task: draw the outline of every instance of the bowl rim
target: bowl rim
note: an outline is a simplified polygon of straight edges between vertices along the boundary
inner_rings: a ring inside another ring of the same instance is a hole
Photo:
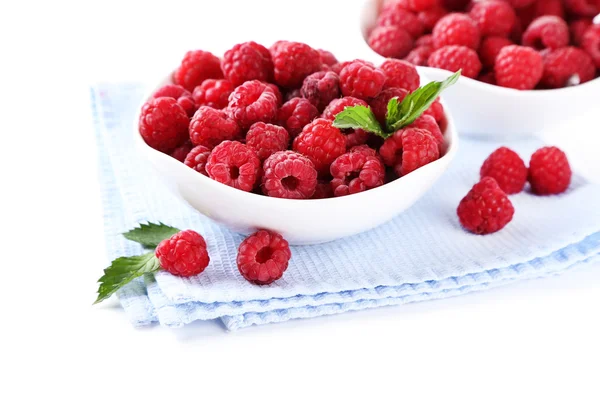
[[[251,202],[251,199],[269,202],[274,205],[290,205],[306,207],[313,207],[317,204],[339,204],[366,199],[386,190],[390,191],[394,187],[402,182],[403,177],[399,177],[393,181],[372,189],[351,195],[319,199],[290,199],[278,198],[240,190],[216,181],[194,170],[167,154],[159,151],[147,145],[139,132],[138,123],[142,107],[147,100],[161,87],[167,84],[172,84],[172,72],[163,78],[160,82],[145,93],[138,107],[133,130],[134,140],[137,147],[149,152],[175,167],[182,167],[180,173],[192,175],[208,186],[218,185],[217,189],[227,191],[233,196],[247,199]],[[459,136],[453,119],[441,95],[440,101],[444,107],[444,115],[446,119],[446,128],[443,134],[448,145],[445,154],[435,161],[421,167],[407,175],[413,178],[421,171],[426,171],[435,168],[442,163],[446,171],[458,150]]]

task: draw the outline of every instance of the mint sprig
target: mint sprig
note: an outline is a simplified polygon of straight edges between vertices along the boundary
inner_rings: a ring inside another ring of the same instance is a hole
[[[341,129],[362,129],[373,133],[385,139],[392,135],[395,131],[413,123],[423,112],[427,110],[443,90],[456,83],[461,74],[460,70],[441,82],[435,81],[417,89],[405,97],[402,102],[398,102],[398,98],[393,98],[388,102],[385,125],[385,129],[381,127],[370,108],[363,106],[348,107],[336,115],[333,125]]]
[[[127,232],[123,233],[123,236],[128,239],[142,244],[146,248],[153,249],[162,241],[170,237],[179,231],[179,229],[161,223],[157,224],[150,222],[146,224],[142,224],[137,228],[135,228]]]

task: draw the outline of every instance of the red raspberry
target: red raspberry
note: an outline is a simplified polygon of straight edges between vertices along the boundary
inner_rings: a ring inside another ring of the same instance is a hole
[[[442,5],[448,9],[451,10],[457,11],[461,11],[465,9],[470,1],[471,0],[442,0]],[[534,1],[536,0],[531,0]]]
[[[238,125],[233,119],[229,118],[224,111],[201,105],[190,122],[189,129],[190,139],[195,146],[202,145],[211,149],[225,140],[232,140],[238,138],[240,134],[240,129]]]
[[[170,156],[176,159],[181,162],[184,162],[185,159],[188,154],[191,150],[193,146],[191,142],[191,141],[188,140],[183,144],[179,146],[172,151],[171,150]]]
[[[462,226],[469,231],[476,234],[487,234],[497,232],[505,226],[512,220],[514,213],[514,208],[508,197],[500,188],[495,180],[490,177],[484,177],[479,183],[475,184],[465,197],[461,201],[457,209],[457,215]]]
[[[584,34],[582,40],[582,48],[590,55],[596,66],[596,67],[600,69],[600,25],[596,24],[588,28]]]
[[[600,1],[596,0],[563,0],[566,8],[571,14],[582,17],[593,17],[600,13]]]
[[[532,48],[515,45],[511,45],[502,48],[496,59],[496,63],[494,67],[495,76],[498,84],[500,86],[522,90],[531,90],[538,84],[542,77],[543,73],[543,63],[542,56]]]
[[[390,26],[394,26],[404,30],[413,38],[417,38],[424,34],[424,27],[422,23],[415,14],[405,9],[396,7],[397,8],[384,10],[379,16],[375,25],[379,27]]]
[[[433,117],[436,121],[439,124],[437,125],[441,124],[445,117],[444,109],[438,98],[436,98],[436,99],[431,105],[422,115],[429,115]]]
[[[377,53],[384,57],[401,58],[406,56],[413,47],[414,43],[412,36],[405,30],[397,26],[379,26],[372,30],[368,38],[368,44]]]
[[[329,66],[333,66],[333,65],[338,63],[338,61],[334,55],[330,52],[326,50],[319,49],[316,51],[318,51],[321,57],[322,63]]]
[[[334,99],[338,97],[340,93],[339,84],[339,77],[336,73],[320,71],[312,74],[305,78],[301,90],[302,96],[310,101],[318,110],[320,112]]]
[[[422,11],[418,13],[418,19],[422,22],[425,32],[431,32],[434,27],[441,18],[448,14],[448,10],[441,6],[437,6],[432,8]]]
[[[333,126],[331,121],[323,118],[319,118],[304,127],[302,132],[294,139],[293,146],[293,150],[302,154],[312,161],[316,169],[319,174],[325,174],[329,171],[329,167],[336,158],[345,152],[346,148],[346,139],[339,129]]]
[[[348,148],[356,146],[363,145],[368,142],[371,136],[369,132],[361,129],[355,129],[353,130],[348,130],[348,132],[344,132],[346,137],[347,147]]]
[[[364,153],[360,151],[357,151],[344,154],[335,159],[330,168],[330,171],[333,178],[331,185],[334,192],[334,196],[338,197],[361,192],[383,185],[385,180],[385,168],[381,160],[375,156],[368,156]]]
[[[489,84],[493,85],[497,85],[496,84],[495,76],[493,71],[488,71],[488,72],[481,74],[477,79],[478,81]]]
[[[428,60],[428,64],[429,66],[443,69],[455,72],[462,68],[462,75],[471,78],[476,78],[479,74],[482,68],[482,65],[476,52],[472,49],[465,46],[445,46],[434,51],[430,56]]]
[[[379,122],[382,127],[385,127],[386,122],[387,106],[389,102],[392,98],[396,97],[400,104],[409,92],[405,89],[397,87],[395,88],[389,88],[384,90],[377,96],[371,100],[369,104],[374,115]]]
[[[210,155],[211,151],[208,147],[202,145],[198,145],[189,152],[185,158],[184,163],[187,166],[204,175],[208,175],[205,167],[208,159]]]
[[[283,97],[284,102],[288,102],[290,100],[294,98],[300,98],[302,97],[300,88],[295,88],[297,89],[290,90],[285,92],[285,94]]]
[[[410,9],[410,10],[418,12],[419,11],[423,11],[439,5],[439,0],[402,0],[401,3],[405,4],[406,8]]]
[[[362,145],[354,146],[350,148],[349,152],[358,152],[363,154],[366,156],[380,157],[376,150],[372,148],[365,144]]]
[[[251,126],[246,135],[246,145],[255,150],[260,160],[263,161],[275,152],[287,150],[290,138],[288,133],[285,128],[278,126],[261,122],[257,122]]]
[[[278,107],[282,105],[283,101],[283,96],[279,88],[276,84],[270,83],[266,83],[266,85],[272,89],[277,99],[277,103]]]
[[[483,36],[500,36],[507,37],[511,32],[516,21],[516,14],[514,10],[510,5],[503,1],[497,0],[489,0],[487,1],[474,3],[468,15],[474,20]]]
[[[168,153],[184,142],[188,136],[188,128],[189,120],[185,111],[175,99],[170,97],[159,97],[147,101],[142,108],[139,120],[139,132],[147,144],[151,147],[164,153]]]
[[[337,99],[334,99],[324,110],[321,117],[333,121],[336,115],[348,107],[353,107],[358,105],[367,106],[369,105],[363,100],[351,96],[348,96]]]
[[[519,155],[512,150],[506,147],[500,147],[491,154],[484,162],[480,170],[480,174],[481,178],[488,177],[494,178],[501,189],[507,194],[514,194],[522,191],[527,180],[527,168]]]
[[[192,97],[198,106],[207,106],[218,109],[224,109],[228,104],[228,99],[234,88],[233,84],[230,81],[222,79],[207,79],[194,89]]]
[[[444,137],[439,126],[434,117],[427,115],[423,114],[416,119],[408,128],[415,128],[424,130],[428,132],[433,136],[436,141],[438,145],[439,152],[441,155],[444,142]]]
[[[277,95],[271,87],[257,80],[248,81],[237,87],[230,96],[227,111],[231,118],[235,120],[242,129],[247,129],[256,122],[270,122],[276,117],[278,108],[278,102]]]
[[[249,147],[237,141],[224,141],[213,149],[208,159],[205,167],[208,175],[212,179],[232,187],[248,192],[252,191],[258,178],[261,165],[260,161],[255,151]]]
[[[573,47],[565,47],[554,50],[549,49],[542,52],[544,64],[544,73],[541,83],[547,87],[552,88],[561,88],[571,84],[579,84],[587,82],[595,78],[596,68],[590,56],[583,50]]]
[[[167,84],[159,89],[153,94],[152,98],[165,97],[169,97],[177,100],[177,103],[182,106],[188,116],[189,117],[193,116],[197,108],[197,105],[192,97],[191,93],[181,86],[172,84]]]
[[[350,96],[365,100],[377,96],[382,90],[386,80],[385,72],[357,60],[343,68],[340,74],[340,85],[341,91],[344,96]]]
[[[260,230],[255,233],[247,237],[240,245],[238,250],[237,261],[238,268],[242,276],[249,282],[260,285],[264,285],[269,284],[281,278],[288,266],[288,263],[291,257],[291,253],[288,242],[280,235],[276,233],[264,230]]]
[[[294,137],[298,135],[306,125],[316,118],[319,114],[317,108],[306,99],[299,97],[295,97],[286,102],[279,110],[277,119],[279,124],[280,125],[286,128],[290,135]]]
[[[318,181],[317,185],[316,186],[315,192],[311,198],[312,199],[321,199],[334,197],[330,182],[328,181]]]
[[[512,8],[521,9],[527,7],[535,3],[538,0],[508,0],[506,1],[514,7]],[[541,0],[544,1],[546,0]]]
[[[482,63],[484,67],[490,68],[495,65],[495,60],[497,56],[502,48],[513,44],[512,41],[507,38],[499,36],[490,36],[483,39],[479,51],[479,56]]]
[[[568,26],[565,21],[558,17],[552,16],[543,16],[535,19],[528,27],[524,33],[522,39],[522,44],[540,50],[546,48],[556,49],[567,46],[569,43],[570,38]]]
[[[404,60],[413,64],[417,66],[427,66],[427,61],[429,57],[433,51],[433,48],[429,46],[420,46],[422,47],[417,47],[412,50],[404,59]]]
[[[266,159],[263,166],[264,172],[262,179],[262,189],[264,194],[271,197],[294,199],[309,199],[314,194],[317,183],[317,172],[312,162],[306,157],[300,154],[288,150],[274,153]]]
[[[535,152],[532,156],[530,160],[528,180],[534,193],[541,195],[559,194],[567,190],[571,182],[572,172],[566,154],[556,147],[543,147]]]
[[[406,61],[400,60],[389,59],[384,61],[379,68],[384,72],[387,78],[385,82],[384,89],[394,87],[402,88],[411,92],[420,87],[420,78],[415,66]]]
[[[569,26],[571,36],[571,40],[575,46],[581,46],[583,38],[583,36],[588,28],[592,25],[592,20],[588,18],[579,19],[571,22]]]
[[[230,81],[234,86],[238,86],[247,81],[255,80],[266,81],[271,81],[273,78],[273,64],[269,50],[260,44],[252,41],[238,44],[231,49],[226,51],[221,62],[221,68],[226,79]]]
[[[274,66],[274,74],[275,82],[279,85],[288,88],[293,88],[301,85],[305,77],[320,70],[322,62],[321,57],[318,51],[303,43],[282,41],[274,43],[270,50]]]
[[[535,4],[535,9],[534,16],[538,17],[546,15],[550,15],[559,17],[565,20],[565,12],[562,0],[545,0],[541,1],[537,1]]]
[[[419,47],[426,46],[433,47],[434,45],[433,38],[432,34],[427,34],[418,38],[415,42],[415,47]]]
[[[465,46],[475,50],[479,47],[481,36],[478,26],[469,16],[457,13],[451,13],[440,19],[434,28],[432,33],[435,46],[439,48],[450,45]]]
[[[420,129],[410,128],[406,128],[398,131],[388,138],[380,148],[379,152],[385,164],[389,166],[393,166],[395,171],[398,176],[403,176],[427,164],[439,159],[439,147],[434,137],[427,131]]]
[[[155,251],[155,255],[159,260],[161,268],[176,276],[188,277],[197,275],[204,271],[208,265],[210,260],[206,243],[203,237],[195,231],[189,230],[185,230],[177,233],[159,243]]]
[[[175,83],[182,86],[189,91],[193,91],[193,89],[207,79],[218,79],[223,78],[219,58],[209,52],[198,50],[187,52],[184,57],[179,68],[173,73],[173,79]]]

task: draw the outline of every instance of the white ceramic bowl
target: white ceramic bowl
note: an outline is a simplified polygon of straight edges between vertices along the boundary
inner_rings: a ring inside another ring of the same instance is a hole
[[[470,78],[461,77],[453,89],[449,91],[443,96],[455,119],[457,130],[461,134],[499,139],[506,139],[542,133],[554,126],[565,123],[570,119],[600,110],[600,78],[581,85],[560,89],[523,91],[486,84]],[[384,0],[366,0],[360,12],[361,31],[365,41],[369,29],[373,27]],[[418,67],[419,72],[431,80],[443,80],[452,73],[437,68]],[[371,61],[380,63],[385,59],[377,54],[371,57],[365,56]]]
[[[201,213],[241,234],[249,234],[260,228],[267,229],[281,233],[291,244],[312,244],[325,242],[366,231],[389,220],[407,209],[427,191],[445,171],[457,152],[458,140],[452,117],[446,112],[447,125],[445,129],[445,153],[440,159],[392,182],[371,190],[343,197],[313,200],[295,200],[274,198],[246,192],[219,183],[193,170],[177,160],[146,145],[137,128],[137,117],[133,133],[137,149],[148,162],[171,191]],[[171,81],[169,77],[148,94],[147,99],[159,87]]]

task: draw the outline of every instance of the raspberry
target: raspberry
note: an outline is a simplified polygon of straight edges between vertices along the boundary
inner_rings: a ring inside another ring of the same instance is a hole
[[[182,106],[188,116],[189,117],[193,116],[197,108],[197,105],[192,97],[191,93],[181,86],[172,84],[167,84],[159,89],[153,94],[152,98],[165,97],[169,97],[177,100],[177,103]]]
[[[186,53],[179,67],[173,74],[173,79],[175,83],[182,86],[189,91],[193,91],[193,89],[207,79],[218,79],[223,78],[219,58],[209,52],[198,50],[194,50]]]
[[[360,61],[356,61],[343,68],[340,74],[340,85],[341,91],[344,96],[350,96],[365,100],[377,96],[382,90],[386,80],[384,72]]]
[[[350,130],[345,133],[347,145],[348,148],[356,146],[363,145],[368,141],[371,136],[369,132],[361,129]]]
[[[273,77],[273,64],[269,50],[260,44],[252,41],[238,44],[231,49],[226,51],[221,62],[221,68],[226,79],[228,80],[236,87],[247,81],[255,80],[266,81],[271,81]]]
[[[479,47],[481,36],[478,26],[469,16],[457,13],[452,13],[441,18],[435,26],[432,33],[435,46],[439,48],[450,45],[465,46],[475,50]]]
[[[143,105],[139,120],[139,132],[147,144],[151,147],[167,154],[185,141],[188,135],[188,126],[189,120],[185,111],[175,99],[170,97],[158,97],[160,98],[150,99]]]
[[[369,104],[374,115],[379,122],[381,126],[385,126],[386,122],[387,106],[390,100],[395,97],[396,97],[400,103],[406,96],[409,92],[405,89],[400,88],[396,87],[383,90],[378,96],[371,100]]]
[[[393,166],[395,171],[398,176],[403,176],[439,158],[439,147],[434,137],[427,131],[421,129],[409,128],[405,128],[396,132],[386,140],[379,150],[381,156],[386,165]]]
[[[383,71],[387,78],[385,82],[384,89],[394,87],[402,88],[411,92],[420,87],[420,78],[416,69],[415,66],[406,61],[400,60],[388,59],[382,63],[379,69]]]
[[[264,171],[262,179],[262,189],[264,194],[271,197],[294,199],[309,199],[314,194],[317,183],[317,172],[312,162],[307,157],[289,150],[274,153],[265,160],[263,167]]]
[[[415,41],[415,47],[419,47],[426,46],[433,47],[434,45],[433,38],[432,34],[428,34],[420,37]]]
[[[544,86],[552,88],[561,88],[567,86],[573,78],[576,81],[572,83],[580,84],[594,79],[596,71],[595,66],[590,56],[583,50],[573,47],[566,47],[554,50],[546,50],[542,52],[544,64],[544,73],[541,81]]]
[[[567,190],[571,182],[572,172],[567,157],[564,152],[556,147],[544,147],[534,152],[530,159],[528,180],[534,193],[541,195],[559,194]]]
[[[209,177],[219,182],[238,189],[249,192],[253,189],[259,175],[260,169],[260,161],[254,150],[247,146],[237,141],[224,141],[213,149],[207,161],[205,168]]]
[[[420,46],[422,47],[417,47],[412,50],[404,59],[404,60],[417,66],[427,66],[427,61],[429,57],[433,51],[433,48],[429,46]]]
[[[208,265],[210,260],[206,243],[203,237],[195,231],[189,230],[185,230],[177,233],[159,243],[154,254],[159,259],[161,268],[172,274],[177,276],[188,277],[197,275],[204,271]]]
[[[439,151],[441,155],[444,142],[444,138],[439,126],[434,117],[430,115],[423,114],[416,119],[408,128],[415,128],[424,130],[430,133],[433,137],[438,145]]]
[[[484,162],[480,170],[480,174],[481,178],[488,177],[494,178],[501,190],[508,194],[514,194],[522,191],[527,180],[527,168],[519,155],[512,150],[506,147],[500,147],[491,154]]]
[[[462,68],[462,75],[471,78],[476,78],[482,69],[482,65],[476,52],[472,49],[465,46],[459,46],[453,45],[451,46],[445,46],[434,51],[430,56],[428,60],[428,64],[429,66],[443,69],[455,72]]]
[[[543,16],[535,19],[528,27],[524,33],[522,39],[522,44],[540,50],[546,48],[556,49],[567,46],[569,43],[570,38],[568,26],[565,21],[558,17],[552,16]]]
[[[400,2],[404,4],[405,4],[408,9],[418,12],[419,11],[423,11],[429,9],[438,5],[439,1],[440,0],[404,0]]]
[[[326,50],[319,49],[316,51],[318,51],[321,57],[322,64],[329,65],[327,66],[332,66],[337,63],[338,63],[338,61],[334,55],[330,52]]]
[[[493,85],[497,85],[496,84],[495,76],[493,71],[489,71],[485,73],[480,75],[477,79],[478,81],[489,84]]]
[[[500,86],[522,90],[529,90],[535,88],[541,79],[543,74],[543,63],[542,56],[532,48],[515,45],[512,45],[502,48],[496,59],[496,63],[494,67],[494,71],[497,82]]]
[[[482,36],[502,36],[507,37],[511,32],[516,21],[516,14],[514,10],[510,5],[503,1],[497,0],[487,0],[489,1],[475,3],[471,9],[469,15],[477,25]]]
[[[171,150],[170,156],[176,159],[181,162],[184,162],[185,159],[188,154],[191,150],[193,146],[191,142],[191,141],[188,140],[183,144],[179,146],[172,151]]]
[[[596,67],[600,69],[600,25],[595,24],[588,28],[584,34],[582,40],[582,48],[590,55],[596,66]]]
[[[266,85],[272,89],[276,97],[278,107],[282,105],[283,101],[283,96],[279,88],[276,84],[270,83],[266,83]]]
[[[444,109],[438,98],[436,98],[436,99],[431,105],[422,115],[429,115],[433,117],[439,125],[444,119]]]
[[[238,268],[242,276],[249,282],[260,285],[264,285],[269,284],[281,278],[288,266],[288,263],[291,257],[291,253],[288,242],[280,235],[276,233],[264,230],[260,230],[255,233],[247,237],[239,246],[237,257],[237,262]]]
[[[310,101],[318,110],[320,112],[334,99],[338,97],[340,93],[339,84],[339,77],[336,73],[320,71],[312,74],[305,78],[301,90],[302,96]]]
[[[348,96],[332,100],[329,105],[325,109],[322,114],[322,118],[324,118],[333,121],[336,115],[348,107],[351,107],[359,105],[365,106],[369,105],[365,101],[351,96]]]
[[[319,114],[317,108],[306,99],[299,97],[295,97],[288,101],[279,109],[277,118],[279,125],[280,125],[286,128],[290,135],[294,137],[298,135],[306,125],[316,118]]]
[[[300,88],[296,88],[285,92],[285,94],[283,98],[284,102],[288,102],[290,100],[294,98],[300,98],[302,97]]]
[[[207,176],[206,168],[205,168],[207,160],[210,155],[211,151],[208,147],[202,145],[198,145],[189,152],[185,158],[184,163],[187,166],[202,174]]]
[[[565,19],[565,12],[562,0],[546,0],[542,1],[536,1],[535,6],[534,16],[538,17],[546,15],[550,15],[558,17]]]
[[[426,32],[431,32],[434,27],[441,18],[448,14],[448,11],[443,7],[439,6],[435,6],[435,7],[422,11],[418,13],[418,18],[421,22]]]
[[[508,0],[506,1],[514,7],[512,8],[521,9],[527,7],[535,3],[538,0]],[[546,0],[541,0],[544,1]]]
[[[315,192],[311,198],[312,199],[321,199],[334,197],[330,182],[326,181],[319,181],[316,186]]]
[[[471,0],[441,0],[442,4],[442,5],[448,9],[456,11],[465,9],[470,1]],[[536,0],[531,0],[534,1]]]
[[[201,105],[190,122],[189,129],[190,139],[195,146],[202,145],[212,149],[223,141],[236,139],[240,133],[240,129],[238,125],[235,121],[228,117],[224,111]]]
[[[261,122],[257,122],[251,126],[246,135],[246,145],[255,150],[260,160],[263,161],[275,152],[286,150],[290,140],[289,135],[285,128],[278,126]]]
[[[577,16],[584,17],[593,17],[600,13],[600,2],[596,0],[563,0],[566,8],[571,13]]]
[[[276,117],[278,106],[278,100],[275,92],[271,87],[257,80],[248,81],[237,87],[230,96],[227,111],[231,118],[235,120],[242,129],[247,129],[256,122],[270,122]]]
[[[490,177],[484,177],[479,183],[475,184],[465,197],[461,200],[457,209],[457,215],[462,226],[469,231],[476,234],[487,234],[497,232],[505,226],[512,220],[514,213],[514,208],[508,197],[500,188],[495,180]]]
[[[230,81],[222,79],[207,79],[194,89],[192,96],[198,106],[207,106],[218,109],[224,109],[228,104],[228,98],[235,88]]]
[[[333,126],[331,121],[326,119],[319,118],[304,127],[302,132],[294,139],[293,146],[293,150],[302,154],[312,161],[316,169],[319,174],[326,174],[329,170],[330,164],[339,156],[345,152],[346,148],[346,139],[339,129]]]
[[[270,50],[274,66],[274,78],[276,83],[281,86],[288,88],[294,88],[301,85],[305,77],[320,70],[322,62],[321,57],[318,51],[303,43],[293,42],[281,41],[275,43]]]
[[[349,152],[358,152],[363,154],[367,156],[379,157],[379,155],[376,150],[368,146],[369,145],[362,145],[354,146],[350,148]]]
[[[569,28],[570,30],[571,40],[575,46],[581,46],[583,38],[583,36],[588,28],[592,25],[592,20],[588,18],[583,18],[570,22]]]
[[[369,156],[360,151],[356,151],[343,154],[335,159],[330,168],[330,171],[333,178],[331,185],[334,192],[334,196],[338,197],[361,192],[383,185],[385,178],[385,168],[381,160],[375,156]]]
[[[376,27],[385,27],[392,26],[403,29],[405,31],[413,38],[417,38],[424,34],[424,28],[423,24],[414,13],[402,8],[396,7],[396,8],[384,10],[379,16],[376,23]]]
[[[499,36],[491,36],[484,38],[479,49],[479,56],[482,63],[484,67],[490,68],[494,66],[496,58],[502,48],[513,44],[512,41],[507,38]]]
[[[397,26],[379,26],[372,30],[368,38],[368,44],[377,53],[384,57],[401,58],[406,56],[413,47],[414,43],[413,38],[405,29]]]

